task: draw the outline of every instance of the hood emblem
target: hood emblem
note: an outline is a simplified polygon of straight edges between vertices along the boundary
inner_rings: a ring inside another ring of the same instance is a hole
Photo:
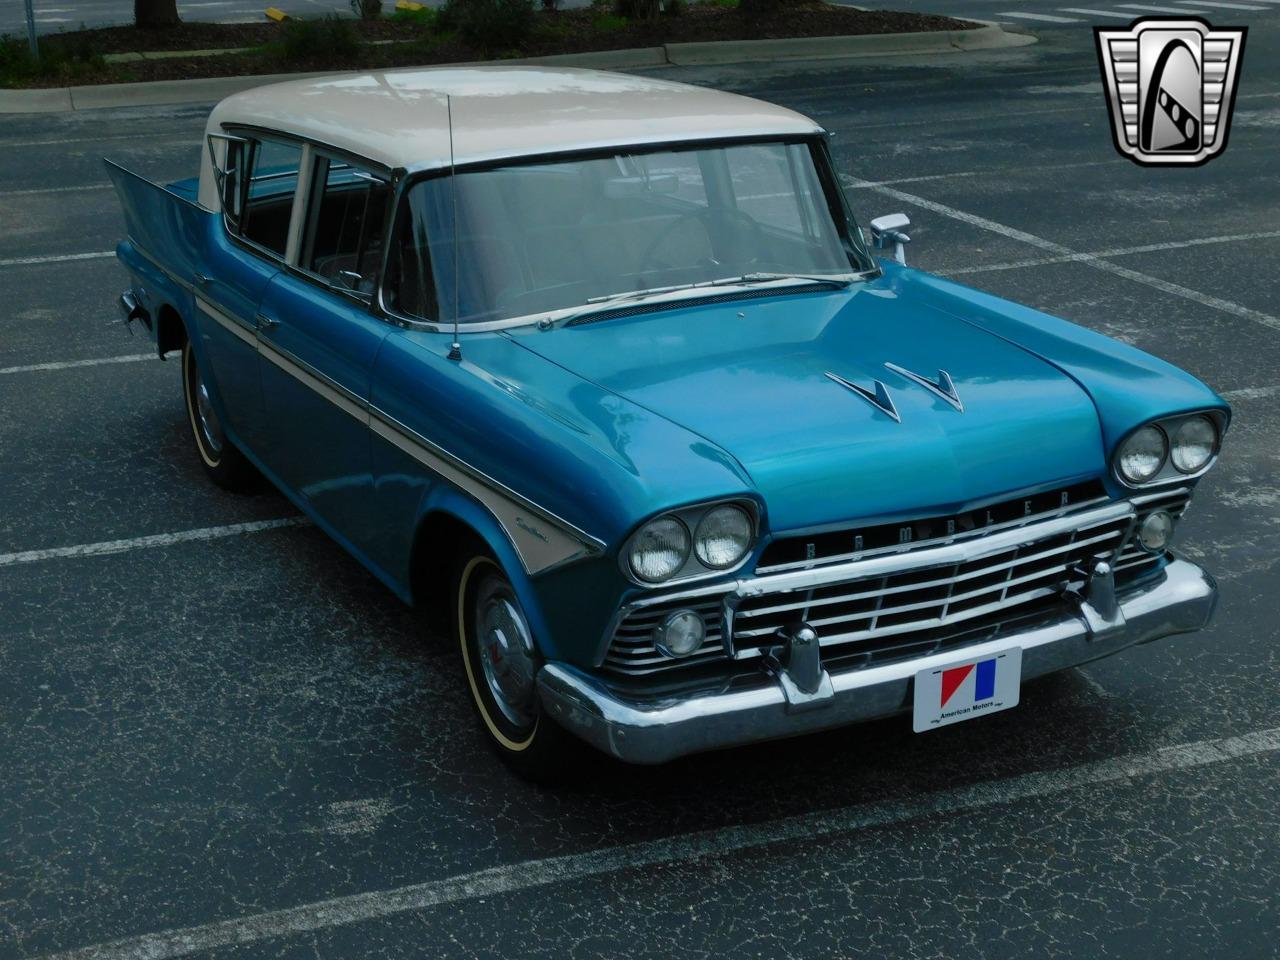
[[[826,377],[851,391],[891,418],[896,422],[901,423],[901,418],[894,404],[883,383],[878,380],[874,380],[874,392],[841,377],[831,372],[825,372]]]
[[[900,375],[925,388],[960,412],[964,413],[964,407],[952,380],[946,370],[938,369],[938,381],[933,381],[893,363],[887,362],[883,365],[891,371]]]

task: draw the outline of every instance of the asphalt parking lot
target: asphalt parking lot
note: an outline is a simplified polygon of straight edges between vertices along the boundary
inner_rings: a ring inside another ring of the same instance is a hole
[[[638,770],[602,763],[588,784],[555,792],[518,782],[489,753],[472,719],[451,647],[416,636],[412,616],[369,575],[271,492],[236,498],[206,483],[186,434],[177,364],[145,359],[147,343],[110,324],[124,274],[109,255],[122,228],[99,158],[105,154],[158,179],[194,171],[207,104],[0,119],[0,956],[101,958],[504,957],[1273,957],[1280,938],[1280,556],[1280,222],[1280,15],[1253,21],[1228,151],[1198,170],[1143,170],[1114,153],[1089,30],[1056,29],[1032,47],[913,65],[800,64],[664,71],[665,75],[761,96],[807,112],[832,129],[860,218],[901,210],[913,217],[911,262],[1114,335],[1182,365],[1226,395],[1236,412],[1224,455],[1179,530],[1181,549],[1219,576],[1222,601],[1215,626],[1029,685],[1018,709],[917,737],[906,718]]]

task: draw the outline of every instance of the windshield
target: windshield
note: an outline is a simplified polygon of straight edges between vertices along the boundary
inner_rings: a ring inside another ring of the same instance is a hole
[[[393,249],[387,287],[387,305],[398,312],[427,319],[452,321],[454,309],[454,204],[458,223],[457,303],[460,323],[497,320],[583,307],[604,298],[754,275],[842,277],[871,268],[873,263],[855,247],[840,198],[825,193],[814,158],[825,156],[811,144],[771,142],[611,155],[505,166],[457,174],[455,195],[449,176],[435,176],[408,189]]]

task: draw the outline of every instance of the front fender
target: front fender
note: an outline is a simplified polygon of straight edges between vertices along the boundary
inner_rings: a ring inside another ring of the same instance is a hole
[[[554,642],[554,636],[549,627],[539,595],[514,546],[495,516],[480,503],[448,484],[436,484],[425,493],[419,509],[416,528],[420,528],[436,514],[442,514],[463,524],[479,538],[502,566],[523,608],[540,651],[548,658],[559,658],[559,653]],[[457,600],[445,590],[446,602],[453,604]]]

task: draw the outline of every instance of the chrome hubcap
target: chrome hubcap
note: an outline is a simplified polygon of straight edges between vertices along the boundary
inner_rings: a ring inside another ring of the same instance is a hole
[[[223,446],[223,435],[221,425],[212,406],[208,390],[202,378],[198,366],[193,362],[193,387],[195,398],[196,415],[198,426],[207,449],[215,457],[220,454]]]
[[[475,617],[481,664],[487,686],[500,711],[509,722],[523,729],[531,726],[535,719],[535,659],[530,631],[511,588],[497,579],[489,579],[478,589],[475,604]]]

